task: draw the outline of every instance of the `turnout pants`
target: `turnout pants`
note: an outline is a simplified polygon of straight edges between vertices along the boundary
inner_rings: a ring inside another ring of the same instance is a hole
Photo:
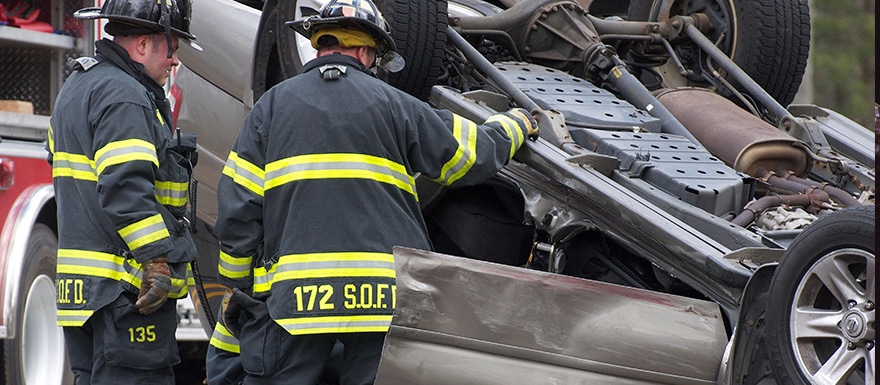
[[[256,318],[251,318],[242,325],[240,340],[241,363],[245,373],[243,385],[312,385],[319,383],[337,340],[343,344],[342,362],[339,381],[339,385],[369,385],[374,383],[377,372],[386,333],[348,333],[305,335],[291,335],[266,314]]]
[[[126,292],[109,305],[96,311],[82,327],[64,327],[64,335],[71,368],[76,378],[75,385],[111,385],[116,384],[137,385],[175,385],[175,379],[172,366],[180,362],[175,335],[177,326],[176,307],[176,300],[170,299],[165,302],[160,309],[149,315],[141,315],[135,306],[136,296]]]

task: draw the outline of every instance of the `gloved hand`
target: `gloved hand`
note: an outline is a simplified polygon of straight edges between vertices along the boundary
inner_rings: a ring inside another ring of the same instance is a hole
[[[249,313],[250,317],[257,318],[268,313],[267,305],[263,302],[255,299],[243,291],[238,288],[232,288],[231,290],[227,290],[221,303],[221,313],[220,322],[235,338],[239,338],[241,327],[241,319],[243,311]]]
[[[137,300],[135,304],[141,314],[147,315],[156,311],[168,298],[169,293],[172,289],[170,274],[170,269],[168,265],[166,256],[160,256],[142,264],[142,280]]]
[[[538,138],[539,132],[538,123],[535,118],[528,111],[523,108],[515,108],[508,111],[508,113],[522,122],[526,127],[527,135],[530,139],[534,140]]]
[[[221,304],[219,323],[223,325],[235,338],[239,338],[240,328],[239,318],[242,308],[239,302],[232,298],[233,291],[227,288],[222,299]]]

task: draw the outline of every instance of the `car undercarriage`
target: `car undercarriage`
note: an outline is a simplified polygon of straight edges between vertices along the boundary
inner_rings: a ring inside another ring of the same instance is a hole
[[[450,189],[418,177],[418,193],[435,252],[717,303],[729,342],[718,383],[874,383],[874,152],[869,131],[836,112],[818,106],[790,104],[802,79],[809,49],[809,11],[805,1],[744,0],[591,2],[556,0],[528,1],[390,1],[378,1],[408,67],[399,74],[378,73],[389,83],[433,105],[477,121],[514,106],[526,108],[539,118],[540,139],[528,142],[496,177],[478,186]],[[188,80],[221,88],[247,109],[265,90],[293,75],[315,54],[304,40],[285,27],[283,22],[314,14],[323,1],[265,1],[239,11],[258,18],[251,55],[249,86],[245,90],[226,88],[211,75],[224,73],[210,58],[181,49],[184,68],[177,84],[189,93]],[[191,107],[194,96],[184,96],[180,126],[206,136],[211,130]],[[221,160],[229,149],[227,143],[199,149]],[[220,161],[195,176],[215,180]],[[198,216],[210,227],[213,216],[208,207]],[[211,31],[193,31],[211,47]]]

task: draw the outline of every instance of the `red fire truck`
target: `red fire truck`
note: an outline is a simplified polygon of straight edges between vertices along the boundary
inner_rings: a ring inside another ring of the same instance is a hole
[[[94,0],[14,0],[0,2],[0,125],[0,262],[0,345],[2,349],[0,382],[25,385],[42,384],[52,385],[72,383],[73,379],[67,363],[62,330],[55,323],[56,286],[54,281],[57,240],[56,210],[51,168],[47,162],[45,146],[54,100],[69,72],[65,64],[67,60],[93,52],[94,33],[92,28],[74,20],[71,15],[77,9],[94,4]]]

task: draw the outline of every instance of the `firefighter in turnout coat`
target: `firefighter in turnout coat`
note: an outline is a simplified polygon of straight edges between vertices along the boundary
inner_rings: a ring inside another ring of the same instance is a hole
[[[492,116],[482,126],[446,110],[439,110],[379,80],[369,68],[378,65],[393,71],[404,66],[382,17],[370,0],[334,0],[323,6],[318,15],[287,24],[311,41],[319,56],[305,65],[298,75],[280,83],[263,95],[249,113],[228,157],[218,189],[219,213],[215,228],[221,247],[219,262],[220,282],[234,290],[223,301],[245,311],[225,312],[212,340],[213,353],[209,352],[209,375],[224,368],[211,368],[212,354],[223,354],[215,348],[239,349],[245,384],[316,384],[337,339],[344,345],[340,384],[371,384],[375,378],[384,339],[390,325],[395,304],[395,274],[392,247],[396,245],[428,250],[432,248],[418,201],[415,180],[417,173],[450,187],[482,183],[497,173],[530,135],[537,134],[537,124],[528,112],[520,108]]]
[[[175,384],[172,366],[180,361],[176,341],[176,299],[185,297],[192,278],[188,263],[196,257],[196,248],[187,227],[186,208],[191,168],[188,152],[195,149],[194,138],[173,137],[170,106],[163,88],[172,67],[177,65],[176,50],[178,42],[196,39],[188,31],[190,13],[188,0],[161,2],[146,0],[107,0],[101,8],[86,8],[74,13],[80,19],[108,18],[105,31],[115,37],[96,42],[97,56],[76,59],[72,72],[58,96],[47,143],[57,201],[59,248],[57,256],[57,299],[58,323],[64,330],[70,365],[78,384]]]

